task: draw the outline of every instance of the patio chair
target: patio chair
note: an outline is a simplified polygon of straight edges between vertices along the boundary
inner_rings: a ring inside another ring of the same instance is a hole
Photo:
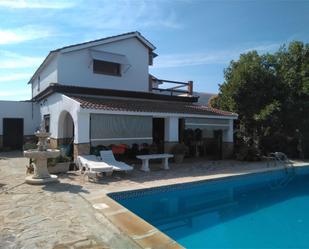
[[[100,151],[101,160],[105,163],[111,166],[112,166],[114,171],[118,171],[127,172],[133,170],[133,167],[126,164],[127,163],[121,162],[116,160],[112,151],[110,150],[106,150],[108,151]]]
[[[77,159],[76,163],[80,170],[81,173],[84,167],[85,168],[84,177],[87,175],[89,180],[89,176],[91,178],[93,178],[94,175],[96,177],[98,173],[105,173],[108,175],[112,174],[113,168],[107,164],[99,160],[96,156],[92,155],[81,155],[83,156],[78,156]]]

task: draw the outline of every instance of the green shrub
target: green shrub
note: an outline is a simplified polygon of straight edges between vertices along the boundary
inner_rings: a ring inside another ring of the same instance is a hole
[[[250,146],[243,144],[238,149],[236,153],[236,159],[242,161],[257,161],[261,160],[261,155],[260,150],[255,147],[252,145]]]

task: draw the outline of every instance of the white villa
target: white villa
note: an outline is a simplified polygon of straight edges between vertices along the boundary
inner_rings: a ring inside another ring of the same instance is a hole
[[[21,149],[23,144],[30,139],[44,118],[46,128],[51,134],[50,146],[57,147],[67,144],[72,144],[74,158],[81,154],[89,154],[91,147],[124,144],[128,146],[147,144],[155,144],[162,147],[158,150],[170,151],[171,147],[180,142],[191,143],[197,129],[201,137],[195,145],[204,148],[205,154],[214,149],[218,151],[222,158],[229,157],[233,150],[233,120],[237,119],[237,114],[214,109],[206,105],[199,103],[199,98],[193,94],[193,82],[178,82],[159,79],[149,74],[149,68],[157,55],[153,51],[157,48],[137,31],[87,42],[68,46],[51,51],[33,75],[29,82],[32,87],[32,99],[24,102],[14,101],[0,101],[0,147],[15,149]]]

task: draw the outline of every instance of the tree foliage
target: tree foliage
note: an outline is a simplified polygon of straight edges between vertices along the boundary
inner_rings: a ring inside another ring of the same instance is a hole
[[[309,45],[298,41],[294,41],[287,46],[282,46],[276,53],[259,55],[255,50],[241,55],[238,61],[231,61],[229,66],[224,71],[225,82],[220,85],[220,89],[218,97],[210,99],[210,104],[214,107],[238,113],[240,118],[235,122],[236,142],[239,146],[252,146],[266,154],[272,151],[282,151],[294,157],[299,156],[304,152],[307,157],[309,157]]]

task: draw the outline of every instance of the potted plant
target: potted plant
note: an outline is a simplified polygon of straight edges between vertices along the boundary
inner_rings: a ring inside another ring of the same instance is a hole
[[[64,155],[60,155],[60,156],[56,158],[52,158],[48,159],[48,170],[50,174],[65,173],[69,170],[71,159],[68,157]]]
[[[180,143],[182,144],[177,144],[172,148],[172,152],[174,155],[174,161],[177,163],[182,163],[185,155],[188,151],[188,147],[184,144]]]

